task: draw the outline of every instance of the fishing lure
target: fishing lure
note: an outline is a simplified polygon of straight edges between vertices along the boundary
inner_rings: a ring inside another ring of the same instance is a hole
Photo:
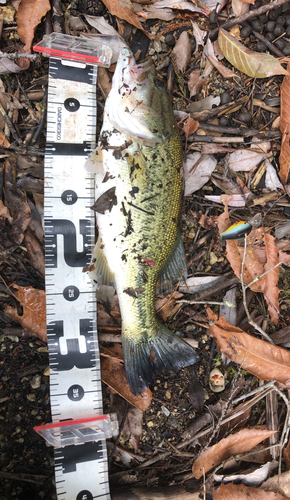
[[[249,222],[244,221],[240,221],[236,223],[230,226],[230,227],[220,234],[221,238],[222,241],[229,240],[234,240],[242,238],[251,232],[253,225]]]

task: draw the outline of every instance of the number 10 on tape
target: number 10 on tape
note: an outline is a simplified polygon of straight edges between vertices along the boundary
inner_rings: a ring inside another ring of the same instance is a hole
[[[95,229],[94,214],[90,208],[94,202],[94,177],[85,172],[84,165],[88,156],[95,146],[96,120],[96,86],[98,65],[109,67],[111,59],[111,49],[98,41],[54,33],[35,46],[34,50],[50,56],[47,117],[47,139],[45,157],[45,229],[47,332],[49,353],[51,410],[53,423],[34,429],[55,447],[55,472],[58,500],[110,500],[108,479],[106,443],[105,439],[117,434],[117,422],[114,416],[103,416],[99,353],[96,323],[96,302],[94,289],[87,275],[81,270],[89,264],[95,239]]]

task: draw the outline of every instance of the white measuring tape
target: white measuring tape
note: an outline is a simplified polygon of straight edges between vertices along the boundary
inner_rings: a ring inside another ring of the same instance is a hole
[[[111,49],[95,41],[55,33],[46,38],[33,49],[50,56],[47,119],[47,139],[45,159],[45,226],[47,333],[51,374],[50,385],[52,424],[36,427],[36,431],[55,447],[55,472],[58,500],[110,500],[108,480],[106,438],[117,434],[117,422],[114,416],[102,416],[102,394],[96,318],[96,299],[94,290],[88,275],[81,270],[89,264],[95,239],[95,227],[94,214],[90,208],[94,202],[94,176],[86,172],[84,166],[86,159],[95,146],[96,120],[96,97],[97,65],[110,66]]]

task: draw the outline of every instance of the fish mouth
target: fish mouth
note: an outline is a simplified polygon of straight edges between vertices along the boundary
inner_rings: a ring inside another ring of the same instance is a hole
[[[154,77],[155,67],[152,60],[149,59],[142,63],[137,64],[134,58],[133,54],[130,49],[121,49],[119,56],[113,79],[113,86],[120,92],[129,88],[131,88],[136,84],[139,86],[143,86],[147,85],[153,81]]]

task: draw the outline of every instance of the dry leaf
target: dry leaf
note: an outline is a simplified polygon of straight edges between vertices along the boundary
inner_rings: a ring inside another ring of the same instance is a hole
[[[115,357],[108,357],[107,352],[108,352],[104,347],[100,346],[101,362],[101,378],[103,382],[125,399],[131,404],[140,410],[144,411],[151,405],[152,394],[149,388],[140,396],[134,396],[131,392],[129,385],[127,381],[125,372],[124,363],[119,359]],[[106,357],[104,357],[103,353],[106,353]]]
[[[265,78],[274,75],[287,74],[287,72],[281,65],[278,60],[269,54],[256,52],[249,50],[226,31],[220,28],[218,37],[218,41],[222,52],[227,60],[236,68],[247,75],[254,78]]]
[[[275,242],[275,238],[263,231],[265,230],[261,227],[251,231],[247,238],[247,245],[244,263],[244,271],[243,280],[246,285],[251,283],[251,290],[264,293],[273,324],[278,324],[279,304],[278,298],[279,292],[278,286],[279,266],[273,269],[272,268],[282,261],[278,255],[278,248]],[[227,240],[227,251],[226,256],[230,263],[233,270],[240,280],[241,274],[241,270],[244,253],[244,245],[239,245],[238,240]],[[227,229],[231,225],[228,214],[227,202],[224,195],[225,211],[218,219],[218,225],[220,233]],[[260,247],[255,243],[260,241],[264,241],[267,260],[265,264],[260,257]],[[270,269],[272,269],[259,280],[256,279]]]
[[[227,459],[238,454],[245,453],[249,451],[262,441],[273,435],[277,431],[267,429],[261,426],[262,427],[256,427],[249,429],[243,429],[238,432],[220,440],[218,443],[208,448],[201,453],[198,458],[194,461],[192,471],[197,480],[200,478],[206,473],[220,464]]]
[[[284,189],[279,179],[275,169],[268,159],[265,159],[266,172],[265,181],[265,187],[268,189],[273,190]]]
[[[286,498],[290,498],[290,471],[287,471],[275,476],[270,478],[262,484],[262,488],[266,490],[267,492],[271,491],[275,492],[279,491],[280,493],[285,495]]]
[[[194,53],[196,55],[198,51],[198,48],[201,44],[202,48],[204,46],[204,42],[203,40],[205,37],[207,33],[207,32],[200,29],[197,23],[191,21],[192,25],[192,29],[194,38],[195,38],[196,46]]]
[[[281,87],[281,108],[280,125],[280,129],[283,135],[282,137],[280,159],[279,157],[280,168],[279,175],[283,184],[287,184],[290,167],[290,106],[290,76],[286,75],[283,80]],[[288,63],[287,69],[290,70],[290,63]]]
[[[244,149],[245,150],[239,150],[235,151],[229,155],[228,166],[231,170],[233,170],[237,172],[242,171],[250,171],[261,163],[269,154],[261,152],[257,152]]]
[[[228,198],[227,202],[228,206],[235,207],[243,207],[246,205],[247,197],[249,196],[249,192],[244,195],[239,194],[227,195],[204,195],[205,199],[212,201],[216,203],[222,203],[226,196]]]
[[[23,307],[23,315],[19,316],[16,309],[8,305],[5,306],[4,312],[14,319],[12,320],[18,321],[22,326],[38,336],[42,341],[46,342],[47,338],[46,333],[46,306],[45,291],[35,289],[31,287],[22,287],[16,284],[10,285],[17,290],[14,295]]]
[[[18,9],[17,16],[18,34],[21,40],[25,45],[24,50],[30,52],[31,47],[34,36],[35,29],[40,23],[42,18],[51,8],[49,0],[22,0]]]
[[[174,59],[177,69],[182,73],[184,72],[191,59],[192,46],[190,41],[189,36],[187,31],[183,31],[180,36],[172,52],[172,56]]]
[[[137,15],[134,13],[132,4],[130,0],[103,0],[103,2],[111,14],[125,20],[129,23],[133,25],[144,32],[150,39],[153,36],[145,30],[143,28]]]
[[[277,494],[270,492],[264,490],[259,488],[249,487],[239,484],[222,484],[217,490],[213,490],[213,500],[285,500],[287,497],[279,493]]]
[[[285,386],[290,383],[290,353],[289,351],[259,339],[247,334],[237,327],[230,324],[223,318],[219,317],[209,308],[207,310],[208,319],[214,323],[209,326],[212,336],[216,341],[221,351],[230,359],[240,365],[261,380],[276,380]]]
[[[184,172],[184,181],[185,187],[184,196],[188,196],[194,192],[200,189],[209,180],[212,173],[216,167],[217,161],[215,157],[211,155],[201,155],[198,151],[187,155],[183,166]]]
[[[232,9],[236,17],[240,16],[247,13],[249,11],[250,7],[249,3],[254,3],[255,1],[256,0],[252,0],[248,3],[245,2],[241,0],[232,0],[232,5],[231,3]]]
[[[239,79],[239,75],[237,75],[231,70],[223,65],[217,58],[214,52],[214,47],[209,37],[206,44],[206,45],[204,49],[204,53],[209,60],[212,65],[226,78],[238,77]]]
[[[192,119],[188,113],[186,120],[181,122],[181,128],[185,135],[186,139],[187,140],[189,136],[195,132],[199,127],[199,122],[195,120]]]
[[[176,304],[177,299],[182,297],[184,295],[176,291],[175,291],[167,297],[157,299],[155,302],[155,309],[160,318],[164,321],[167,321],[173,310]],[[177,305],[180,306],[180,304]]]

